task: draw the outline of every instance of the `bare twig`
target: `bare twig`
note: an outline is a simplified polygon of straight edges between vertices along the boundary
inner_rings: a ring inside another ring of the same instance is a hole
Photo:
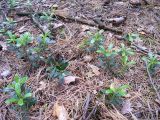
[[[48,32],[49,32],[48,28],[44,28],[35,18],[34,15],[31,15],[31,18],[33,22],[44,34]]]
[[[148,63],[146,62],[145,61],[147,72],[149,77],[149,81],[151,84],[156,93],[159,100],[160,100],[160,96],[158,91],[156,87],[155,86],[150,73],[148,67],[147,68]]]
[[[94,114],[95,113],[97,108],[98,104],[96,104],[88,116],[85,120],[90,120],[90,119],[93,113]]]
[[[91,99],[90,98],[90,94],[88,93],[84,104],[83,107],[83,113],[82,120],[86,120],[86,116],[89,105],[89,103]]]

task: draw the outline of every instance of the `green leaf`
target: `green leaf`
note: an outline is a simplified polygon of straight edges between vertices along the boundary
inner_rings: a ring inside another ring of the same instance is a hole
[[[20,105],[20,106],[24,105],[24,103],[23,99],[19,99],[18,101],[18,105]]]
[[[123,96],[127,95],[127,92],[124,90],[120,90],[122,91],[118,91],[118,96]]]
[[[109,44],[108,49],[109,50],[111,50],[113,48],[113,44],[111,44],[113,43]]]
[[[103,92],[106,94],[112,94],[114,92],[110,89],[108,89]]]
[[[123,85],[119,87],[118,90],[119,91],[126,89],[130,87],[129,85]]]
[[[110,89],[114,92],[116,92],[115,84],[113,82],[110,86]]]
[[[128,65],[130,65],[128,66],[133,65],[137,63],[135,61],[131,61],[126,64]]]
[[[18,96],[21,96],[21,87],[20,83],[16,83],[15,86],[15,91]]]
[[[20,83],[23,84],[28,80],[28,77],[26,76],[22,78],[21,79]]]
[[[24,98],[27,98],[32,96],[32,93],[26,93],[24,96]]]
[[[17,73],[14,77],[14,80],[17,84],[19,81],[19,77]]]
[[[12,98],[8,99],[4,102],[7,104],[9,104],[17,102],[17,99],[15,98]]]

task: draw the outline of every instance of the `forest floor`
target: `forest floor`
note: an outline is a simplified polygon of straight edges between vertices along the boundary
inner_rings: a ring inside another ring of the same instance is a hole
[[[58,79],[48,78],[47,74],[45,71],[47,65],[41,65],[39,68],[31,70],[28,61],[24,61],[23,59],[18,59],[13,51],[9,51],[6,47],[6,36],[0,33],[0,41],[1,47],[0,54],[0,120],[9,120],[24,119],[19,112],[11,108],[12,105],[6,105],[5,101],[9,96],[2,89],[12,82],[14,75],[17,73],[23,76],[27,75],[29,78],[27,85],[31,90],[37,101],[36,105],[32,106],[28,113],[26,115],[29,120],[56,120],[55,107],[56,103],[63,105],[67,112],[69,120],[132,120],[130,119],[137,120],[156,120],[160,119],[160,99],[157,94],[160,94],[160,70],[157,70],[155,74],[150,78],[148,75],[145,64],[142,57],[147,55],[151,51],[156,54],[158,59],[160,60],[160,0],[142,0],[139,4],[130,3],[129,0],[47,0],[32,0],[28,5],[26,0],[19,0],[14,9],[10,9],[8,3],[4,0],[0,0],[1,7],[0,28],[2,28],[2,23],[5,22],[5,16],[11,18],[15,21],[9,29],[18,36],[25,32],[29,32],[33,35],[36,36],[49,29],[54,37],[55,44],[49,46],[52,55],[59,55],[69,61],[69,65],[67,69],[71,74],[72,77],[77,76],[76,81],[68,84],[59,85]],[[110,42],[114,44],[115,48],[119,48],[122,42],[123,43],[134,50],[135,55],[130,58],[136,62],[136,64],[125,72],[121,77],[114,74],[110,70],[106,70],[101,67],[98,59],[99,55],[95,52],[89,53],[82,50],[79,47],[83,40],[89,38],[88,31],[94,33],[104,28],[105,41],[103,45],[106,49]],[[128,94],[124,97],[121,105],[106,105],[104,101],[104,97],[100,95],[100,90],[107,88],[111,85],[112,82],[120,85],[129,84],[131,89],[127,90]],[[30,16],[31,14],[38,13],[48,12],[52,14],[58,14],[50,21],[40,21],[38,25],[34,22]],[[134,33],[140,35],[140,40],[136,41],[131,44],[121,38],[127,33]],[[5,77],[1,74],[5,71],[9,71],[9,75]],[[122,21],[117,22],[115,18],[122,18]],[[42,30],[39,24],[48,28]],[[95,26],[101,22],[103,22],[103,26]],[[154,87],[157,89],[158,93],[155,91]],[[149,81],[152,80],[153,84]],[[148,1],[148,3],[143,2]]]

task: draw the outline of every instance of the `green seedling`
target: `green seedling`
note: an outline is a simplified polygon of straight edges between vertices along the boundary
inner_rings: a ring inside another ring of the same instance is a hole
[[[99,47],[103,44],[104,40],[104,36],[102,35],[103,31],[104,30],[102,30],[98,31],[98,32],[94,34],[89,32],[90,38],[85,40],[84,40],[82,44],[80,44],[80,48],[84,49],[88,52],[96,52],[94,51],[98,50]]]
[[[117,51],[115,50],[113,50],[113,44],[111,44],[109,45],[107,50],[102,46],[99,47],[99,50],[97,50],[97,53],[101,54],[104,56],[100,57],[100,60],[102,64],[102,66],[105,66],[109,68],[114,67],[116,64],[115,59],[116,55],[118,55]]]
[[[130,88],[129,87],[129,85],[123,85],[118,87],[117,88],[113,82],[112,84],[111,84],[109,89],[102,90],[102,94],[106,95],[105,96],[105,98],[107,102],[108,104],[108,102],[117,105],[115,104],[120,104],[122,101],[122,97],[125,97],[127,94],[126,89]]]
[[[12,9],[17,5],[17,0],[8,0],[9,8]]]
[[[147,67],[148,67],[150,73],[154,73],[156,68],[159,67],[160,67],[160,62],[157,58],[157,56],[152,53],[148,53],[148,56],[146,57],[141,58],[147,63]]]
[[[20,77],[20,76],[16,74],[14,78],[12,83],[7,86],[4,90],[4,91],[9,93],[10,94],[10,98],[9,98],[4,102],[7,104],[14,104],[19,106],[25,109],[27,109],[31,107],[31,106],[35,104],[35,100],[32,96],[32,94],[28,88],[27,89],[25,84],[28,78],[29,77]]]
[[[68,71],[66,71],[66,67],[67,68],[69,64],[66,60],[62,59],[52,59],[51,63],[50,61],[51,67],[50,66],[47,70],[49,73],[50,78],[58,78],[60,80],[59,83],[62,84],[65,76],[68,74]]]
[[[14,43],[12,44],[16,43],[17,37],[14,33],[13,35],[12,32],[8,31],[7,34],[9,37],[7,40],[7,43]]]
[[[35,39],[34,40],[31,34],[27,32],[21,35],[17,39],[16,35],[15,35],[10,32],[8,32],[9,39],[7,40],[10,48],[10,50],[15,51],[18,58],[22,58],[27,61],[29,61],[29,62],[33,68],[36,68],[40,66],[38,65],[45,64],[46,59],[48,59],[45,53],[48,51],[49,51],[48,46],[50,44],[54,43],[54,41],[50,40],[49,37],[49,33],[47,33],[40,35]]]
[[[49,51],[49,47],[48,49],[49,44],[53,44],[55,42],[49,38],[49,33],[44,33],[46,34],[42,34],[38,36],[35,42],[36,42],[36,46],[28,48],[28,57],[30,61],[32,64],[32,66],[36,68],[37,67],[39,67],[40,63],[45,63],[47,61],[48,57],[44,54],[47,54],[45,53]]]
[[[31,34],[27,32],[23,34],[19,37],[17,38],[15,34],[13,34],[10,32],[8,32],[8,34],[9,38],[7,39],[9,47],[9,49],[15,52],[18,58],[24,58],[28,59],[27,53],[27,49],[28,49],[30,42],[31,44],[32,38]]]
[[[121,63],[122,67],[121,72],[123,73],[131,66],[135,64],[135,62],[133,60],[129,61],[129,56],[134,55],[134,51],[133,53],[132,49],[128,48],[126,48],[124,44],[121,44],[121,47],[119,51],[119,55],[121,56]]]
[[[18,38],[16,40],[16,46],[19,47],[27,47],[28,44],[32,41],[32,37],[30,33],[27,32],[23,34]]]
[[[139,36],[139,34],[129,33],[127,34],[123,36],[125,37],[123,37],[126,41],[133,42],[134,42],[134,40],[140,39]]]
[[[40,19],[46,21],[51,22],[49,21],[53,20],[52,16],[54,15],[50,14],[50,12],[43,12],[43,13],[40,17]]]

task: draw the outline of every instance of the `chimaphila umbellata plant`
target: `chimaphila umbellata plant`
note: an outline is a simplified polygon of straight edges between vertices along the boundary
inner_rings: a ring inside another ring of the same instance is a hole
[[[155,71],[157,67],[158,69],[160,66],[160,62],[157,57],[157,56],[150,52],[150,54],[149,52],[147,57],[143,57],[142,60],[144,60],[147,64],[146,68],[147,66],[149,71],[152,75]]]
[[[127,33],[129,34],[125,34],[123,37],[126,41],[130,42],[134,42],[136,40],[140,39],[139,34],[131,33]]]
[[[104,56],[100,57],[100,61],[102,65],[103,66],[104,66],[110,69],[111,68],[115,66],[116,66],[116,62],[115,58],[118,54],[119,53],[115,50],[113,48],[114,45],[112,43],[110,44],[109,45],[107,49],[106,49],[102,46],[100,46],[98,50],[96,52],[103,55]]]
[[[122,74],[130,67],[135,64],[135,61],[131,60],[130,62],[129,57],[130,56],[134,55],[134,53],[131,48],[124,47],[126,46],[123,44],[121,44],[121,47],[118,52],[121,58],[121,64],[122,68],[121,66],[121,71],[120,71]]]
[[[111,87],[107,89],[104,89],[100,92],[103,92],[101,93],[105,95],[105,99],[106,103],[109,103],[117,105],[118,104],[122,103],[122,98],[126,96],[127,94],[126,88],[127,90],[129,87],[129,85],[116,86],[115,83],[113,83],[109,86]]]
[[[14,51],[16,54],[18,58],[22,58],[27,61],[29,61],[30,64],[31,62],[32,67],[38,67],[41,62],[45,62],[47,58],[44,53],[48,51],[49,51],[48,46],[48,45],[53,43],[53,41],[49,38],[49,34],[47,33],[39,35],[37,38],[34,38],[31,34],[27,32],[23,34],[18,37],[10,32],[8,32],[8,34],[9,38],[7,39],[10,50]]]
[[[87,50],[85,51],[87,52],[91,53],[89,52],[95,52],[97,49],[98,51],[98,49],[103,43],[105,39],[104,38],[103,33],[102,35],[103,31],[104,30],[101,30],[99,31],[94,34],[90,32],[88,32],[90,37],[89,38],[84,40],[82,44],[80,44],[80,48]]]
[[[64,59],[65,58],[59,57],[59,55],[56,56],[54,57],[56,58],[52,58],[49,62],[50,67],[47,68],[47,72],[48,72],[50,78],[58,78],[59,80],[59,84],[63,84],[64,82],[64,77],[70,73],[66,70],[67,66],[68,68],[69,62]]]
[[[22,77],[17,74],[16,74],[13,79],[13,82],[7,86],[4,90],[4,92],[6,92],[10,95],[10,99],[9,97],[5,102],[6,104],[10,104],[17,105],[22,108],[24,109],[28,109],[33,105],[37,102],[36,101],[35,98],[32,97],[32,93],[30,91],[26,86],[26,82],[28,79],[28,77],[24,76],[26,77]]]

